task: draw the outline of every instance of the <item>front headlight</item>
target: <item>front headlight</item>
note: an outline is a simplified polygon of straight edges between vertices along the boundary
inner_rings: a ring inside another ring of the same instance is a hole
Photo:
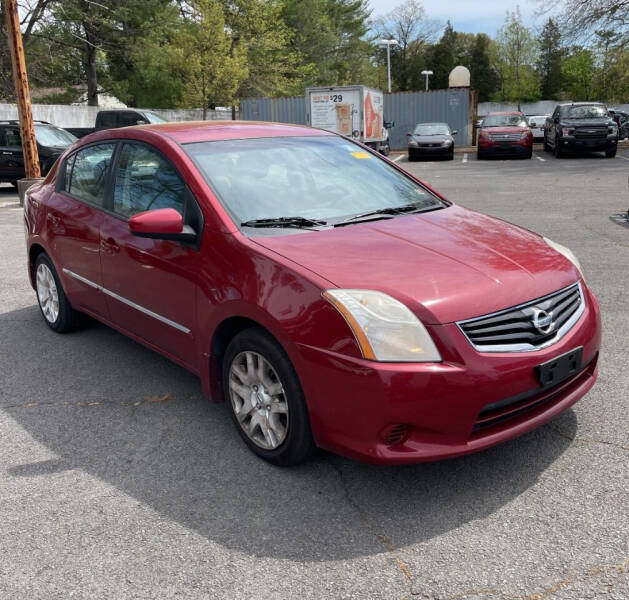
[[[568,248],[545,237],[544,236],[544,241],[552,248],[561,254],[573,263],[583,277],[583,274],[579,261],[573,252]]]
[[[354,333],[364,358],[378,361],[401,362],[441,362],[441,356],[424,326],[419,320],[405,305],[388,295],[378,291],[349,289],[333,289],[323,292],[323,296],[341,313]]]
[[[610,125],[608,128],[608,135],[616,135],[618,132],[618,126],[614,124],[615,125]]]
[[[449,146],[453,143],[451,139],[445,139],[443,143],[444,146]]]
[[[417,147],[418,145],[418,143],[414,140],[410,139],[412,140],[409,140],[408,145],[410,147]]]

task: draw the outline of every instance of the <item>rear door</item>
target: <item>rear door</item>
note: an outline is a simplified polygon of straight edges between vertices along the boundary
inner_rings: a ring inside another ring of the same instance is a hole
[[[191,225],[202,235],[202,220],[200,210],[176,168],[163,154],[145,143],[124,141],[121,145],[116,161],[109,208],[110,212],[104,216],[101,231],[101,258],[104,286],[111,319],[118,326],[158,347],[180,361],[197,368],[197,355],[194,338],[195,304],[198,274],[201,268],[198,247],[179,242],[138,237],[129,232],[128,218],[138,213],[163,208],[173,208],[182,214],[186,223]]]
[[[0,178],[10,180],[17,180],[23,178],[25,175],[23,151],[21,142],[20,129],[16,126],[5,126],[0,126]]]
[[[84,309],[107,318],[107,307],[104,295],[101,291],[102,281],[100,259],[100,229],[104,213],[106,193],[112,159],[116,143],[94,143],[82,148],[64,160],[59,173],[56,192],[47,200],[46,234],[51,256],[64,283],[64,288],[72,304],[79,310]]]

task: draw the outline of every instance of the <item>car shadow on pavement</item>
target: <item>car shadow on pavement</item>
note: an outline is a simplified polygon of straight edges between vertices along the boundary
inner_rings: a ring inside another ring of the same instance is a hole
[[[373,467],[324,453],[312,461],[296,468],[280,469],[264,463],[249,452],[234,429],[225,406],[202,399],[198,378],[105,326],[96,324],[73,334],[57,335],[46,328],[35,305],[0,315],[0,358],[6,367],[0,374],[0,419],[8,416],[53,456],[32,463],[11,455],[4,477],[47,478],[63,471],[67,479],[73,470],[98,479],[205,538],[242,553],[301,561],[333,560],[384,553],[383,538],[391,549],[425,541],[492,514],[534,485],[547,468],[569,447],[577,426],[575,413],[569,410],[550,424],[522,437],[485,452],[450,461],[391,468]]]

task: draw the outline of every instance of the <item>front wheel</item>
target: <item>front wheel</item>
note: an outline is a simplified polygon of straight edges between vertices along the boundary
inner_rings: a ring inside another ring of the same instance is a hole
[[[544,135],[543,148],[544,152],[550,152],[551,150],[551,149],[547,141],[546,135],[545,137]]]
[[[615,149],[604,152],[607,158],[613,158],[616,156],[617,150]]]
[[[524,156],[525,159],[531,159],[533,155],[533,151],[531,148]]]
[[[290,466],[304,461],[313,455],[316,449],[311,431],[308,413],[303,392],[296,372],[286,353],[270,335],[260,328],[251,328],[238,333],[228,345],[223,362],[223,387],[226,401],[230,408],[232,418],[243,440],[254,453],[265,460],[280,466]]]
[[[564,155],[563,151],[561,150],[559,142],[555,140],[554,152],[554,156],[557,158],[562,158]]]
[[[485,159],[485,154],[479,150],[477,152],[477,160],[481,160]]]
[[[50,328],[58,333],[64,333],[75,330],[81,325],[82,315],[72,307],[67,298],[53,264],[49,257],[45,254],[40,254],[37,258],[35,264],[35,278],[37,298],[41,313],[46,323]]]

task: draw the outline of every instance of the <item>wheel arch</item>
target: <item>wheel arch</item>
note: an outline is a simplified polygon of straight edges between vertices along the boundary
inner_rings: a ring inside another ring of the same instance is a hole
[[[32,287],[35,289],[35,273],[34,271],[35,263],[39,255],[43,254],[47,254],[45,249],[40,243],[34,242],[30,247],[28,253],[28,269],[29,279]]]
[[[210,342],[209,365],[209,390],[210,398],[215,402],[223,402],[224,398],[222,380],[222,361],[226,350],[231,340],[240,332],[250,328],[257,328],[262,330],[276,341],[286,352],[286,348],[274,333],[258,321],[249,317],[235,315],[226,318],[220,322],[214,331]]]

